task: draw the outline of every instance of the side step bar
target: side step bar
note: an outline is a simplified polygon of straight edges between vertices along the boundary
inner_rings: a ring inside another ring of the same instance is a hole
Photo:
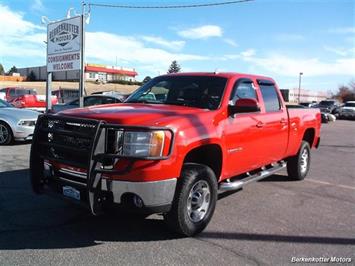
[[[286,167],[286,162],[282,161],[273,165],[272,167],[268,169],[262,170],[258,173],[253,175],[251,175],[243,179],[239,179],[235,181],[229,181],[231,180],[224,181],[219,184],[219,190],[222,192],[227,191],[231,191],[240,189],[244,186],[252,182],[258,181],[267,177],[274,174],[275,173]]]

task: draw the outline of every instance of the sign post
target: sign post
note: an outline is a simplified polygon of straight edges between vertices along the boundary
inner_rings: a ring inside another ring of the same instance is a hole
[[[51,107],[51,89],[52,73],[62,71],[80,70],[80,97],[82,98],[82,93],[84,85],[83,79],[84,77],[84,62],[83,55],[84,51],[83,44],[83,15],[58,21],[47,24],[47,87],[46,91],[47,97],[47,112]]]

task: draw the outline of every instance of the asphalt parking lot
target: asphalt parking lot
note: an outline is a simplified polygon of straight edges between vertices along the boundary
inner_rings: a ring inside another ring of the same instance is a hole
[[[193,238],[180,238],[166,230],[161,216],[154,215],[143,221],[130,220],[119,215],[112,216],[92,217],[84,208],[46,196],[35,196],[31,191],[28,175],[29,154],[30,144],[26,143],[0,147],[0,265],[92,265],[96,264],[115,265],[142,265],[162,264],[177,265],[186,264],[209,265],[280,265],[291,264],[292,257],[334,257],[351,258],[353,265],[355,257],[355,121],[340,121],[322,125],[322,138],[320,148],[312,153],[312,164],[310,173],[305,181],[291,181],[284,172],[248,186],[242,191],[227,196],[223,195],[219,201],[212,221],[204,232]]]

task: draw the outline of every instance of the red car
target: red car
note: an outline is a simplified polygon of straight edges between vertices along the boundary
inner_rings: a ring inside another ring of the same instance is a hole
[[[37,93],[35,89],[29,88],[11,87],[8,87],[0,89],[0,93],[2,93],[5,95],[4,98],[7,102],[10,102],[16,98],[20,96],[27,95],[37,95]]]
[[[44,95],[22,95],[10,101],[10,103],[14,106],[18,108],[24,108],[33,110],[41,112],[44,112],[46,108],[46,96]],[[51,96],[51,98],[52,106],[58,103],[57,97],[55,96]]]
[[[190,236],[199,233],[207,226],[215,210],[218,192],[238,190],[250,183],[267,177],[286,167],[289,176],[298,180],[305,179],[310,167],[310,149],[318,147],[320,140],[321,115],[318,109],[292,109],[286,107],[275,81],[268,77],[235,73],[182,73],[156,77],[137,90],[122,104],[114,104],[69,110],[53,115],[43,115],[38,119],[31,151],[31,179],[33,190],[37,193],[52,192],[61,194],[65,197],[87,204],[95,215],[101,213],[109,206],[118,205],[132,211],[145,214],[162,213],[169,227],[183,235]]]
[[[0,90],[0,94],[1,93],[5,94],[4,99],[5,100],[10,103],[14,106],[18,108],[24,108],[42,112],[44,112],[46,108],[46,96],[44,95],[37,95],[37,93],[35,89],[30,88],[8,87]],[[58,103],[56,95],[51,97],[52,105],[53,105]]]

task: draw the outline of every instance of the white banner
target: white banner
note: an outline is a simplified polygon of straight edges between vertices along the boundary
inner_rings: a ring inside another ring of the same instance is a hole
[[[81,56],[80,51],[82,34],[83,34],[81,26],[81,16],[77,16],[72,18],[66,19],[52,23],[48,24],[47,31],[47,72],[52,72],[74,70],[80,70],[80,58]]]

